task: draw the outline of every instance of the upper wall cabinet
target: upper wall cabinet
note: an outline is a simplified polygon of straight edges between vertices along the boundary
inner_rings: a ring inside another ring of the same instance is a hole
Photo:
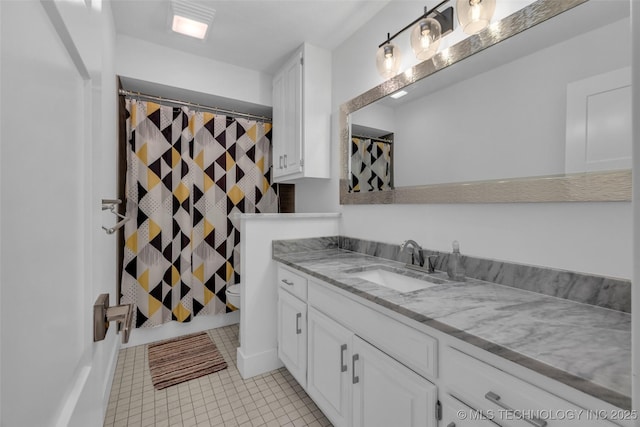
[[[330,178],[330,147],[331,75],[331,57],[329,51],[304,43],[277,73],[273,81],[273,150],[274,182],[281,182],[301,178]]]

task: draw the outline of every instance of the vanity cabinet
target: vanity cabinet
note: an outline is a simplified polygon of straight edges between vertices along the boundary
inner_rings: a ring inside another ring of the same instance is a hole
[[[278,356],[289,371],[302,387],[306,387],[307,361],[307,314],[306,291],[306,279],[286,269],[279,268],[278,275],[280,285],[278,289],[278,314],[277,318]]]
[[[284,64],[273,79],[273,125],[272,136],[273,158],[273,182],[281,182],[301,178],[330,178],[330,158],[331,66],[330,52],[312,45],[304,43]]]
[[[359,427],[382,426],[409,426],[433,427],[437,425],[436,413],[437,393],[436,386],[406,366],[404,358],[396,359],[380,349],[396,343],[400,345],[408,344],[410,349],[416,348],[420,356],[425,354],[420,343],[417,348],[409,344],[417,337],[412,332],[417,332],[404,325],[401,331],[396,321],[328,290],[327,286],[310,281],[308,291],[308,358],[307,393],[336,427],[349,426]],[[433,369],[433,357],[427,356],[429,371]],[[422,341],[433,344],[432,338],[424,335]],[[396,339],[404,340],[408,338],[407,342],[397,342]],[[408,348],[404,347],[398,351],[406,352]]]

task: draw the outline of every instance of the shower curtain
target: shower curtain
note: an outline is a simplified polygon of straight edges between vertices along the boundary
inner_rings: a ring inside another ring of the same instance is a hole
[[[134,303],[134,324],[138,327],[151,327],[170,321],[189,322],[195,315],[224,313],[231,310],[226,306],[226,287],[239,282],[240,234],[231,218],[233,213],[277,212],[277,196],[271,183],[270,124],[157,104],[152,102],[127,99],[127,138],[126,215],[132,219],[124,226],[125,242],[121,303]]]

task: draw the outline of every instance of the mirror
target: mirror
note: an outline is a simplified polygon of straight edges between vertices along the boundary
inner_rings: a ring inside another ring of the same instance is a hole
[[[581,0],[567,1],[539,0],[427,60],[342,105],[340,115],[342,153],[341,203],[407,203],[609,201],[631,200],[630,59],[629,6],[628,0],[606,2]],[[371,185],[354,186],[354,182],[379,182],[357,154],[362,148],[359,136],[381,137],[387,135],[394,136],[388,167],[393,185],[386,187]],[[398,100],[388,97],[402,89],[409,93]]]

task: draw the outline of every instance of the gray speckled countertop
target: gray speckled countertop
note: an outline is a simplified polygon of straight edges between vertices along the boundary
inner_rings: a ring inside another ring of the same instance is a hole
[[[624,409],[631,409],[631,314],[580,303],[474,279],[466,281],[431,285],[427,288],[407,293],[401,293],[352,276],[346,271],[373,265],[382,265],[393,268],[403,268],[402,263],[339,249],[330,249],[307,252],[275,253],[272,259],[441,331]],[[435,276],[446,278],[446,274],[440,273]],[[423,274],[418,272],[412,275],[418,277]]]

